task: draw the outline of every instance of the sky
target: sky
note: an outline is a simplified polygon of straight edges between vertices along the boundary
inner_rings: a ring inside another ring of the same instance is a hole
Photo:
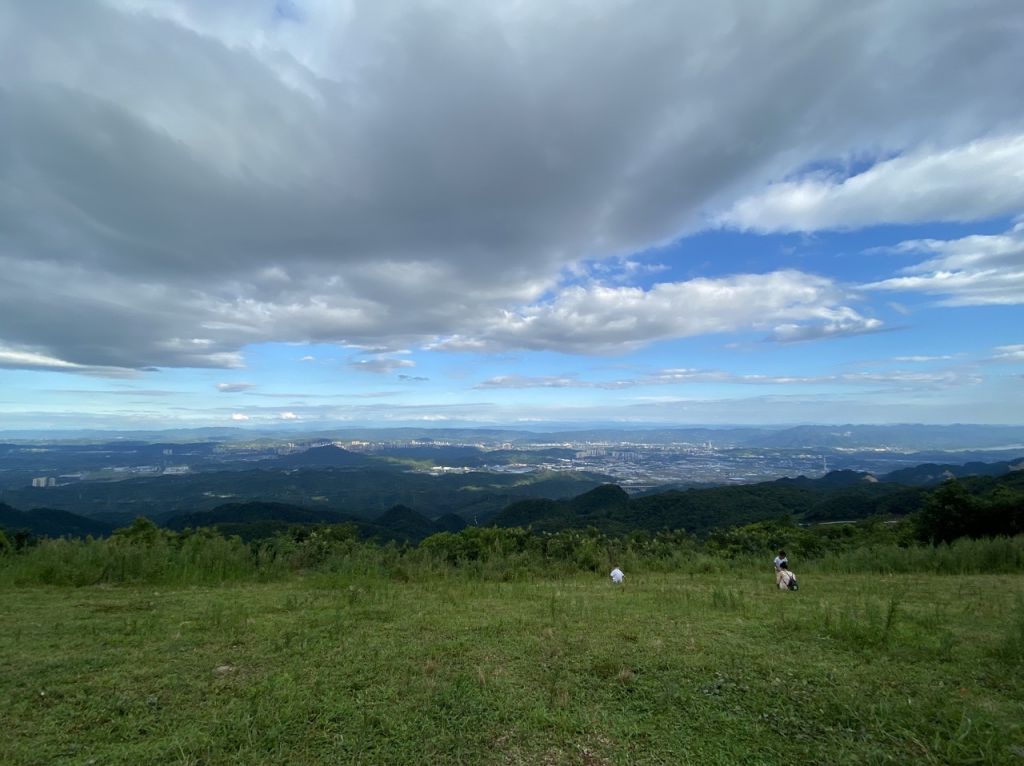
[[[647,424],[1024,423],[1024,5],[1017,0],[862,2],[685,2],[678,0],[76,0],[0,0],[0,429],[238,426]]]

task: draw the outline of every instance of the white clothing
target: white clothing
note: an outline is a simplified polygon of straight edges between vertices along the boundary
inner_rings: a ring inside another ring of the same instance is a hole
[[[776,571],[780,571],[782,563],[788,563],[788,559],[785,557],[776,556],[774,559],[774,567]]]
[[[611,571],[610,575],[613,582],[617,584],[621,584],[624,579],[624,573],[617,567]]]

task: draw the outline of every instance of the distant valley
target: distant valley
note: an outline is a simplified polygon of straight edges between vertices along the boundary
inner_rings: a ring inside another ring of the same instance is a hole
[[[899,517],[918,510],[927,491],[952,476],[1019,486],[1024,450],[997,449],[1024,435],[1024,429],[952,428],[961,439],[974,429],[972,448],[951,452],[927,447],[950,438],[948,429],[849,427],[837,435],[836,429],[804,428],[772,431],[753,429],[620,432],[616,442],[605,432],[539,435],[522,432],[474,432],[477,441],[458,441],[463,432],[387,433],[390,439],[377,441],[360,438],[282,442],[277,440],[48,442],[19,441],[0,444],[0,528],[29,530],[38,535],[103,535],[141,515],[175,529],[210,526],[245,537],[269,535],[290,525],[350,523],[366,538],[416,542],[439,531],[457,531],[467,525],[529,526],[539,531],[591,526],[613,533],[683,528],[693,533],[785,515],[811,523],[854,520],[871,515]],[[918,433],[917,451],[907,452],[879,442],[869,448],[828,446],[838,439],[857,446],[879,437],[906,444],[910,433]],[[706,437],[713,432],[720,443],[684,440]]]
[[[928,463],[951,466],[1012,460],[1024,452],[1024,427],[960,426],[802,426],[785,429],[752,428],[598,429],[546,433],[501,429],[357,429],[319,434],[272,434],[234,429],[174,431],[152,433],[63,434],[62,439],[36,434],[0,434],[0,501],[19,508],[53,507],[117,524],[143,514],[159,520],[239,502],[275,502],[333,511],[368,520],[399,504],[434,518],[452,512],[473,524],[489,519],[518,498],[567,498],[606,483],[615,483],[634,495],[673,489],[750,484],[787,477],[819,477],[839,469],[882,475]]]

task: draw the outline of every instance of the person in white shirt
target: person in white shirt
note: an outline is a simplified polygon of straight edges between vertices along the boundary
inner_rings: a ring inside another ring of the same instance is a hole
[[[785,550],[780,550],[778,554],[774,560],[774,567],[777,573],[780,569],[782,564],[788,564],[788,561]]]
[[[774,560],[774,566],[777,586],[780,586],[783,566],[784,567],[788,566],[788,561],[786,553],[784,550],[780,550]]]
[[[621,569],[616,565],[611,572],[610,575],[612,582],[616,584],[622,584],[624,580],[624,574]]]

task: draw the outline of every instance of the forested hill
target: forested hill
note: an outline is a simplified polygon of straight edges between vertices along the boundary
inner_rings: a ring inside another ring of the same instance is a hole
[[[98,537],[109,535],[113,530],[113,526],[104,522],[87,518],[62,510],[43,508],[26,511],[17,510],[0,502],[0,530],[5,529],[13,533],[23,532],[40,537],[60,537],[64,536],[79,537],[93,536]]]
[[[838,471],[816,480],[801,478],[747,485],[665,492],[631,498],[616,485],[606,485],[567,500],[524,500],[513,503],[495,518],[493,524],[504,527],[527,526],[538,531],[555,531],[567,528],[593,527],[611,534],[622,534],[637,530],[683,529],[700,536],[714,529],[785,517],[804,523],[859,520],[873,516],[900,517],[923,510],[935,486],[908,486],[849,471]],[[972,476],[962,480],[964,491],[977,496],[986,496],[1000,489],[1011,497],[1019,492],[1020,502],[1024,504],[1024,470],[1016,470],[997,476]]]
[[[942,464],[928,463],[909,468],[896,470],[880,477],[881,481],[891,482],[909,485],[931,486],[939,484],[948,479],[973,476],[999,476],[1014,471],[1024,470],[1024,458],[1013,461],[1004,461],[988,463],[974,461],[963,464]]]
[[[246,540],[262,538],[297,527],[307,527],[326,524],[330,525],[347,524],[363,539],[416,543],[435,533],[446,531],[457,532],[467,525],[460,517],[449,514],[433,520],[406,506],[397,504],[373,520],[369,520],[323,509],[311,509],[283,503],[247,502],[225,504],[209,511],[180,515],[167,520],[166,526],[179,531],[189,528],[214,528],[224,534],[236,534]]]
[[[385,461],[350,451],[334,445],[328,445],[309,449],[303,452],[272,458],[261,462],[261,467],[266,466],[279,469],[300,468],[341,468],[356,469],[381,466]]]

